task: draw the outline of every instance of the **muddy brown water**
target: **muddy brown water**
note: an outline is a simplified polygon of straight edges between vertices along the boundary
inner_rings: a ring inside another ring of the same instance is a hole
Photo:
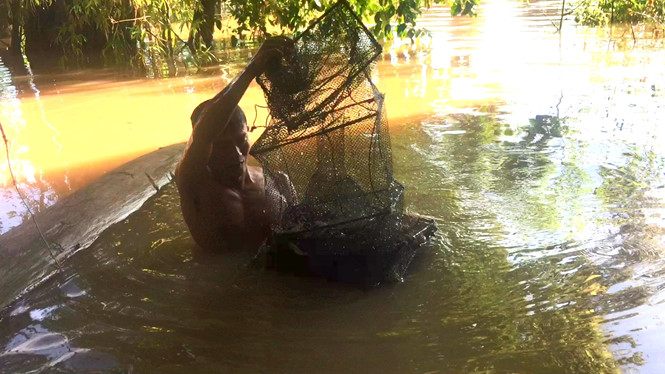
[[[654,39],[648,28],[636,27],[636,42],[622,29],[585,29],[566,22],[560,39],[555,29],[560,2],[487,1],[477,18],[450,18],[442,7],[427,11],[420,22],[432,31],[431,51],[411,51],[408,46],[391,48],[379,65],[374,80],[387,97],[397,178],[405,185],[408,211],[435,218],[440,229],[431,246],[419,255],[403,283],[363,289],[265,271],[247,258],[198,254],[181,218],[174,186],[166,187],[131,216],[107,230],[93,245],[66,261],[66,270],[17,300],[0,316],[0,372],[85,372],[178,373],[183,372],[562,373],[665,372],[663,336],[665,326],[665,131],[660,122],[665,108],[665,51],[662,39]],[[105,72],[16,77],[0,66],[2,97],[0,118],[11,141],[11,159],[22,190],[35,210],[43,209],[123,162],[164,145],[184,141],[190,133],[188,115],[196,104],[222,88],[237,66],[229,66],[225,77],[190,77],[159,80],[126,80]],[[20,223],[27,213],[8,184],[6,166],[0,166],[5,185],[0,213],[1,233]],[[263,103],[259,89],[252,86],[241,104],[252,120],[255,103]],[[266,116],[259,108],[258,123]]]

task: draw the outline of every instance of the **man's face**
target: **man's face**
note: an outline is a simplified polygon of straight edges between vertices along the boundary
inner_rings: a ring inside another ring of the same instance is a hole
[[[213,147],[211,156],[209,160],[209,167],[213,175],[219,182],[233,186],[241,184],[246,173],[246,163],[250,147],[246,123],[244,116],[239,114],[242,112],[233,115],[225,131],[221,133],[213,143]]]

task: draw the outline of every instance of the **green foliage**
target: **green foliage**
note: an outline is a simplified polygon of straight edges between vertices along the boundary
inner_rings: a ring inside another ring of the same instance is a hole
[[[295,33],[304,29],[326,9],[335,0],[284,0],[267,2],[260,0],[226,0],[234,18],[239,22],[236,31],[236,37],[242,39],[247,32],[251,38],[261,38],[270,34],[270,30],[282,33]],[[416,27],[416,21],[423,8],[427,8],[432,5],[432,0],[349,0],[350,4],[365,22],[373,25],[370,29],[378,39],[390,39],[395,36],[414,39],[426,34],[425,30]],[[451,15],[475,15],[474,8],[480,0],[453,0],[451,4]],[[434,3],[449,3],[444,0],[433,0]]]
[[[474,7],[478,6],[479,0],[454,0],[451,6],[451,15],[455,16],[462,15],[466,15],[475,16]]]
[[[235,46],[248,40],[259,42],[272,34],[297,34],[323,13],[335,0],[135,0],[0,0],[14,28],[27,37],[26,45],[38,50],[56,47],[59,51],[63,65],[79,65],[102,59],[106,65],[118,64],[136,66],[151,72],[156,76],[175,73],[178,65],[197,66],[216,61],[213,49],[212,37],[215,26],[219,29],[230,20],[221,18],[226,12],[236,26],[231,37],[231,45]],[[479,0],[353,0],[348,1],[379,40],[397,37],[414,39],[426,35],[426,31],[415,26],[422,9],[434,3],[450,3],[452,15],[474,15],[473,11]],[[188,33],[188,38],[183,39],[183,33]]]
[[[576,21],[584,25],[595,26],[602,26],[614,23],[635,23],[639,22],[656,23],[662,24],[665,23],[665,0],[605,0],[601,1],[591,0],[579,0],[574,5],[574,12]]]

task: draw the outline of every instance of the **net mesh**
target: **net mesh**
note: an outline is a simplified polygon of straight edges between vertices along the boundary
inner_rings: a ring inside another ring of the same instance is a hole
[[[371,72],[382,48],[345,1],[339,1],[296,39],[294,53],[256,79],[264,92],[272,118],[265,131],[253,146],[251,153],[263,165],[266,183],[266,195],[273,209],[274,246],[283,249],[281,253],[299,253],[307,256],[308,268],[318,273],[336,272],[339,278],[346,275],[363,276],[374,281],[401,277],[418,246],[425,242],[433,229],[432,223],[403,215],[403,186],[393,179],[391,147],[383,96],[372,83]]]

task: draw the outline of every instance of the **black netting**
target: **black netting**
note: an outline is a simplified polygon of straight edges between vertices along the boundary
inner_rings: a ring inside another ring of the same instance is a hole
[[[308,256],[308,266],[318,268],[318,273],[324,273],[322,264],[331,261],[339,266],[341,258],[352,264],[364,259],[367,270],[357,270],[378,281],[403,274],[415,251],[433,231],[431,223],[402,214],[402,186],[393,178],[390,142],[383,98],[369,78],[376,58],[382,53],[380,46],[345,1],[339,1],[297,38],[293,55],[257,79],[264,91],[271,115],[271,122],[250,151],[264,167],[267,197],[273,209],[274,246],[288,249],[284,252],[301,253]]]

